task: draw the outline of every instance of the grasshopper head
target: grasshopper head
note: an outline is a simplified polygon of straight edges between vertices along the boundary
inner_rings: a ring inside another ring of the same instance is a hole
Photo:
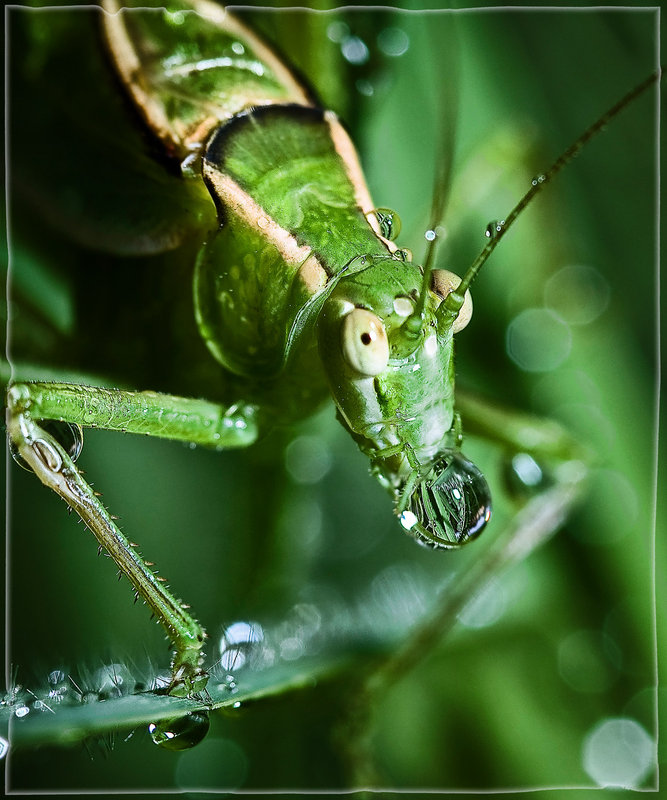
[[[327,299],[318,320],[319,349],[340,419],[372,462],[372,468],[382,484],[393,494],[403,526],[420,541],[435,547],[457,547],[478,534],[489,517],[489,491],[482,474],[459,451],[461,442],[460,427],[454,406],[454,355],[453,336],[469,319],[472,305],[468,295],[456,315],[445,311],[443,298],[458,286],[459,278],[441,270],[433,270],[427,296],[422,296],[423,276],[418,266],[393,259],[378,260],[364,270],[342,278]]]

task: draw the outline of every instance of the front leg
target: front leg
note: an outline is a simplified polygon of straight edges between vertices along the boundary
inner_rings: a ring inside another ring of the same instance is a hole
[[[204,688],[207,679],[202,667],[202,648],[206,635],[204,629],[171,592],[125,536],[63,447],[39,422],[45,420],[55,420],[87,426],[138,433],[224,448],[245,447],[256,440],[255,408],[251,406],[234,406],[229,409],[214,403],[149,392],[131,392],[60,383],[23,383],[10,386],[7,397],[7,424],[9,437],[15,452],[43,483],[57,493],[82,519],[133,586],[137,597],[142,597],[164,629],[174,648],[171,682],[167,690],[173,694],[191,694]]]

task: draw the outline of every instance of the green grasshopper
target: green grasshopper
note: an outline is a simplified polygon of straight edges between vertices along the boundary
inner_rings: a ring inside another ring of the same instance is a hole
[[[80,449],[80,426],[143,434],[222,449],[248,448],[275,426],[294,422],[315,410],[330,393],[341,422],[369,458],[372,471],[388,491],[403,529],[430,548],[455,549],[480,535],[490,517],[490,490],[480,470],[463,453],[463,417],[471,430],[484,430],[488,410],[454,393],[454,336],[470,320],[469,287],[485,260],[529,201],[602,126],[645,87],[635,90],[590,128],[533,186],[507,218],[489,230],[489,242],[463,278],[433,267],[434,249],[430,246],[422,267],[393,242],[392,215],[374,207],[353,144],[336,114],[322,109],[300,80],[251,29],[208,0],[170,3],[168,11],[121,11],[118,2],[105,2],[104,32],[113,67],[127,102],[154,139],[154,148],[181,168],[182,202],[178,227],[156,226],[156,247],[173,247],[200,235],[193,277],[196,327],[224,381],[223,399],[212,401],[150,391],[128,391],[70,383],[15,381],[8,391],[8,432],[15,456],[76,511],[162,625],[174,648],[168,692],[189,695],[204,688],[208,679],[203,664],[204,629],[136,551],[74,463]],[[494,436],[511,451],[575,462],[581,452],[559,427],[547,428],[520,415],[507,415]],[[42,421],[64,422],[73,440],[69,449]],[[430,229],[434,238],[438,215]]]

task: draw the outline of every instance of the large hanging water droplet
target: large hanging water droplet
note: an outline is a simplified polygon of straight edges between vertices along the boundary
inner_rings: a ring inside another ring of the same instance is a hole
[[[420,524],[430,534],[427,539],[416,527],[409,529],[421,543],[436,548],[451,548],[460,546],[479,536],[491,516],[491,495],[487,482],[480,470],[459,451],[450,451],[434,464],[429,474],[416,488],[411,498],[410,509]]]
[[[161,721],[157,723],[150,723],[148,727],[152,739],[155,744],[165,749],[178,751],[192,748],[201,742],[208,732],[210,725],[208,711],[196,711],[174,719]]]
[[[81,426],[75,423],[64,422],[55,420],[39,421],[40,428],[51,436],[57,441],[73,461],[77,460],[83,448],[83,432]],[[15,462],[24,469],[30,472],[34,471],[20,454],[15,444],[10,439],[9,446],[10,452]]]

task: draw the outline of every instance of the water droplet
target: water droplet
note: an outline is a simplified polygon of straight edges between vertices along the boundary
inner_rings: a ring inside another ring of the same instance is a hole
[[[133,691],[135,681],[128,668],[121,664],[110,664],[99,669],[95,674],[93,680],[94,684],[98,687],[99,699],[107,699],[127,695]]]
[[[245,666],[253,656],[257,657],[261,654],[264,637],[262,626],[256,622],[239,621],[233,623],[226,628],[220,640],[219,648],[220,654],[220,664],[223,669],[231,671],[238,670]]]
[[[22,718],[28,715],[30,711],[29,707],[25,705],[20,705],[15,709],[14,713],[17,718]]]
[[[435,240],[437,235],[435,230],[429,229],[424,233],[424,237],[427,241],[431,242]]]
[[[53,420],[46,420],[38,422],[40,427],[57,441],[74,462],[78,459],[83,447],[83,430],[78,424]],[[9,449],[13,459],[20,466],[27,471],[32,472],[32,469],[20,454],[13,441],[9,439]],[[52,456],[56,457],[55,452]]]
[[[48,678],[48,683],[54,686],[64,682],[66,679],[66,674],[63,670],[57,669],[49,673]]]
[[[548,309],[533,308],[525,310],[515,317],[509,325],[506,334],[506,350],[511,359],[522,369],[529,372],[545,372],[555,369],[563,363],[570,354],[572,339],[570,329],[566,322]]]
[[[600,786],[633,789],[639,787],[657,765],[655,741],[640,724],[631,718],[606,718],[596,725],[585,738],[583,749],[583,766],[590,777]]]
[[[485,230],[485,234],[486,238],[492,239],[496,239],[503,231],[505,226],[505,221],[503,220],[499,221],[496,220],[489,222]]]
[[[410,40],[408,35],[403,29],[396,27],[387,27],[378,34],[377,41],[379,49],[386,55],[390,57],[398,57],[406,53],[409,48]]]
[[[487,482],[480,470],[459,451],[449,451],[435,463],[426,477],[415,489],[411,498],[410,509],[417,518],[421,526],[429,532],[429,538],[413,528],[411,532],[424,544],[431,547],[451,548],[462,545],[475,538],[482,532],[491,515],[491,496]]]
[[[148,724],[148,729],[153,742],[157,745],[165,749],[178,751],[192,748],[201,742],[208,732],[210,725],[209,714],[205,711],[197,711],[178,718]]]
[[[341,44],[341,52],[343,56],[350,64],[357,65],[365,64],[369,58],[369,51],[367,46],[363,40],[356,36],[352,35],[346,37]]]
[[[245,52],[245,46],[240,42],[236,41],[232,43],[231,48],[234,53],[238,55],[243,55]]]
[[[400,233],[401,229],[401,221],[399,215],[394,211],[388,208],[381,207],[374,210],[380,229],[381,235],[386,239],[392,241],[396,239]]]
[[[413,256],[412,251],[407,248],[403,248],[401,249],[397,249],[392,255],[392,257],[400,261],[409,263],[413,261]]]
[[[9,749],[9,743],[4,737],[0,736],[0,760],[5,757]]]
[[[533,186],[537,186],[538,184],[542,184],[546,180],[546,176],[543,174],[539,174],[532,179],[531,183]]]

